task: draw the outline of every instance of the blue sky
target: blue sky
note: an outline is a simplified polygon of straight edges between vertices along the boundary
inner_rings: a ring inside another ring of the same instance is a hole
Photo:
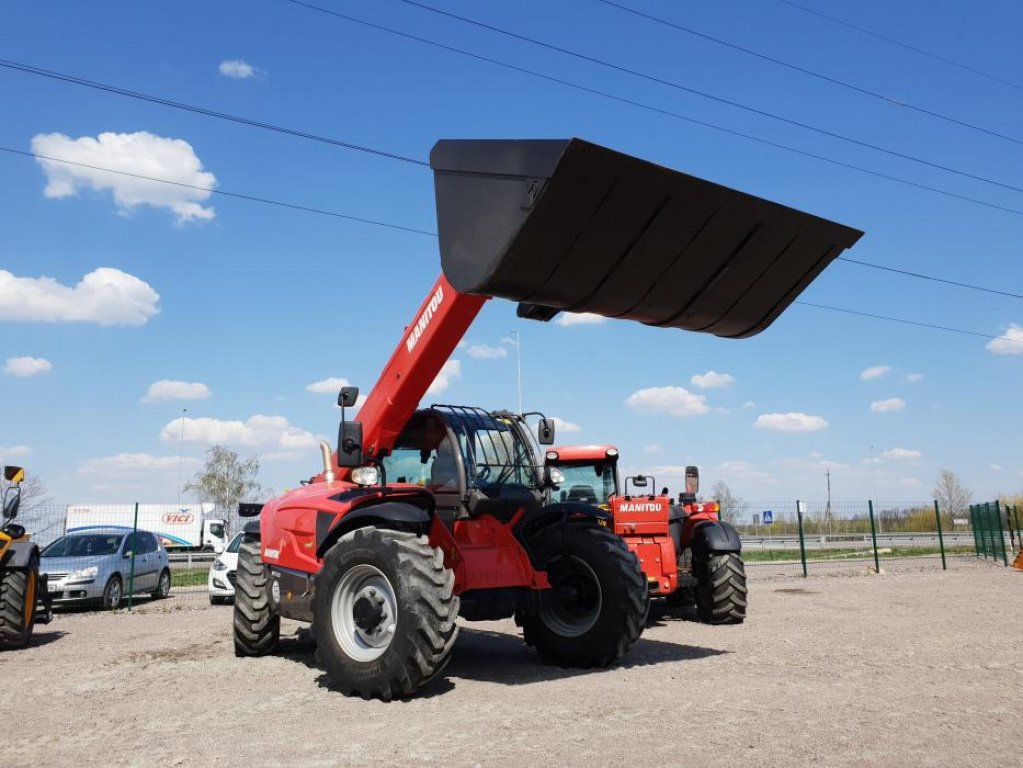
[[[316,438],[337,434],[334,398],[311,384],[342,377],[368,390],[440,269],[435,238],[224,198],[0,153],[0,394],[7,405],[0,423],[0,457],[43,477],[55,501],[173,501],[177,493],[182,408],[187,408],[182,465],[187,479],[212,441],[262,458],[264,484],[282,490],[317,470]],[[828,467],[836,498],[928,498],[940,468],[954,469],[978,499],[1023,488],[1019,395],[1023,343],[988,346],[988,340],[795,305],[762,335],[740,342],[619,322],[565,325],[518,321],[511,303],[491,301],[453,357],[442,400],[493,407],[515,406],[515,348],[502,340],[520,331],[526,409],[542,409],[579,429],[560,433],[559,442],[616,442],[630,468],[648,469],[677,487],[684,464],[700,464],[706,486],[721,478],[744,498],[821,498]],[[789,153],[328,17],[280,0],[184,5],[169,2],[64,4],[60,11],[23,1],[5,3],[0,15],[0,57],[417,158],[439,138],[579,137],[866,230],[849,257],[1017,293],[1023,285],[1019,216]],[[173,179],[432,231],[435,223],[431,174],[420,167],[0,69],[0,146]],[[591,0],[489,4],[438,0],[436,6],[825,129],[1019,187],[1023,146],[934,119],[678,33]],[[771,0],[735,0],[703,5],[629,0],[627,5],[874,91],[1023,140],[1021,90],[926,58]],[[320,2],[325,7],[854,165],[1010,208],[1023,208],[1023,194],[868,150],[457,22],[397,1]],[[1023,84],[1019,3],[844,3],[806,0],[806,5]],[[1021,301],[835,262],[802,296],[805,301],[991,334],[1023,334]]]

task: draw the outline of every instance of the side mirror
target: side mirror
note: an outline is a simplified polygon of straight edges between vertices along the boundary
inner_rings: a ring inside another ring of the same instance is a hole
[[[685,489],[686,494],[695,496],[699,490],[699,471],[697,466],[686,466],[685,473]]]
[[[24,479],[24,472],[23,468],[16,466],[9,465],[4,467],[4,479],[11,483],[13,485],[19,485]]]
[[[555,440],[555,424],[553,420],[546,417],[541,417],[537,429],[537,434],[538,442],[542,445],[552,445]]]
[[[3,499],[3,509],[2,513],[5,520],[13,520],[17,515],[20,504],[21,488],[17,486],[11,486],[6,489]]]
[[[340,390],[337,403],[341,408],[352,407],[356,404],[358,398],[359,388],[354,386],[344,386]]]
[[[337,463],[339,467],[350,468],[360,467],[364,464],[363,453],[363,426],[361,422],[341,421],[339,429],[339,435],[337,445]],[[357,389],[353,387],[343,389]]]

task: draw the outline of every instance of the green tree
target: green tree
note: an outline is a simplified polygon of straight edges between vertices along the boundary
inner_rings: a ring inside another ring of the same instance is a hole
[[[259,458],[255,456],[242,460],[236,452],[220,445],[215,445],[207,450],[203,467],[197,472],[192,481],[185,486],[185,490],[196,495],[204,502],[212,502],[220,512],[234,513],[240,501],[253,498],[260,494],[261,487],[257,479],[260,468]]]

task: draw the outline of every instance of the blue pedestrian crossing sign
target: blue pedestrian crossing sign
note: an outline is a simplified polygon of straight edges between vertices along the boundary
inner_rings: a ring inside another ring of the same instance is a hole
[[[769,510],[766,510],[761,513],[761,520],[763,525],[769,525],[773,524],[773,511]]]

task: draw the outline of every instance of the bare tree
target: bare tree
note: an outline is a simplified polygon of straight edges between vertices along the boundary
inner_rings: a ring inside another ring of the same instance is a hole
[[[47,503],[49,499],[49,495],[45,484],[41,478],[33,475],[26,478],[21,484],[21,494],[20,511],[25,512],[30,511]],[[0,495],[6,490],[10,483],[0,477]]]
[[[185,486],[185,490],[196,495],[204,502],[212,502],[219,511],[232,511],[240,501],[259,495],[260,485],[257,479],[260,468],[259,458],[255,456],[242,460],[236,452],[220,445],[216,445],[207,450],[204,464],[191,481]]]
[[[943,514],[955,516],[963,516],[967,511],[973,494],[963,485],[957,475],[950,470],[944,469],[940,471],[936,485],[933,490],[934,497],[937,501],[940,509]]]
[[[736,522],[737,517],[742,500],[734,495],[728,485],[723,480],[719,480],[712,486],[711,493],[711,499],[718,501],[720,508],[720,519],[733,524]]]

